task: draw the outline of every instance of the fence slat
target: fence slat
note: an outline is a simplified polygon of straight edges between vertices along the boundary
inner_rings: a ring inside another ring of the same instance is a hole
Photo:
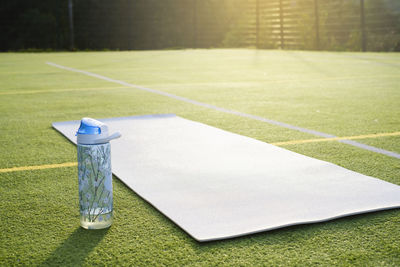
[[[365,22],[365,13],[364,4],[364,0],[360,0],[360,15],[361,33],[362,37],[361,39],[362,45],[361,43],[362,49],[362,51],[365,52],[366,50],[366,39]]]
[[[281,45],[281,49],[284,49],[284,39],[283,22],[283,2],[282,0],[278,0],[280,1],[279,4],[280,4],[279,7],[280,26],[280,30],[281,42],[280,40]]]

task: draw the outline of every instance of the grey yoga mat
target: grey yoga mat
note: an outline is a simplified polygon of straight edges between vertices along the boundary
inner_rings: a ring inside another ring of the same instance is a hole
[[[208,241],[234,237],[299,224],[320,222],[350,215],[400,207],[400,186],[354,172],[330,163],[309,157],[247,137],[229,132],[170,114],[104,119],[100,120],[109,125],[110,131],[121,131],[122,137],[112,142],[112,172],[124,183],[198,241]],[[52,126],[76,144],[75,133],[79,126],[79,121],[55,122]]]

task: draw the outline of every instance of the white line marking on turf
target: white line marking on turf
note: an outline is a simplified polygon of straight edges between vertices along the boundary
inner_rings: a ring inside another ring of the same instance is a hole
[[[256,120],[264,122],[286,128],[326,138],[337,138],[337,136],[325,133],[296,126],[262,117],[233,110],[227,109],[179,96],[165,92],[137,85],[114,79],[94,73],[69,67],[64,66],[50,62],[46,62],[48,65],[65,70],[80,73],[89,76],[125,86],[138,89],[152,93],[164,96],[184,102],[203,107],[215,110],[222,112]],[[359,143],[355,141],[349,140],[338,140],[338,142],[344,143],[350,145],[370,151],[396,158],[400,159],[400,154],[371,146]]]

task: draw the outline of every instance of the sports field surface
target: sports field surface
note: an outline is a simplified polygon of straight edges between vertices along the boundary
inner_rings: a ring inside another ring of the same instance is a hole
[[[0,220],[2,227],[0,238],[0,265],[130,265],[203,266],[226,265],[345,265],[400,266],[400,210],[396,209],[343,218],[323,223],[295,226],[228,240],[203,243],[198,243],[118,180],[113,177],[115,220],[109,230],[86,231],[79,226],[78,185],[76,165],[76,147],[53,129],[50,124],[57,121],[78,120],[83,117],[104,118],[149,114],[174,113],[182,117],[280,146],[293,151],[333,163],[354,171],[400,185],[400,53],[307,52],[240,49],[205,50],[142,51],[128,52],[26,53],[0,53]]]

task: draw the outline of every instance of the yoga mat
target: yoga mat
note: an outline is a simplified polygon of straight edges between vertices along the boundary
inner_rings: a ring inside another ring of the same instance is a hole
[[[354,172],[330,163],[309,157],[247,137],[236,134],[170,114],[104,119],[99,120],[109,125],[110,132],[119,131],[123,137],[112,142],[112,172],[125,184],[198,241],[208,241],[228,238],[300,224],[320,222],[356,214],[400,207],[400,186]],[[79,121],[55,122],[52,126],[76,144],[75,133],[79,126]]]

